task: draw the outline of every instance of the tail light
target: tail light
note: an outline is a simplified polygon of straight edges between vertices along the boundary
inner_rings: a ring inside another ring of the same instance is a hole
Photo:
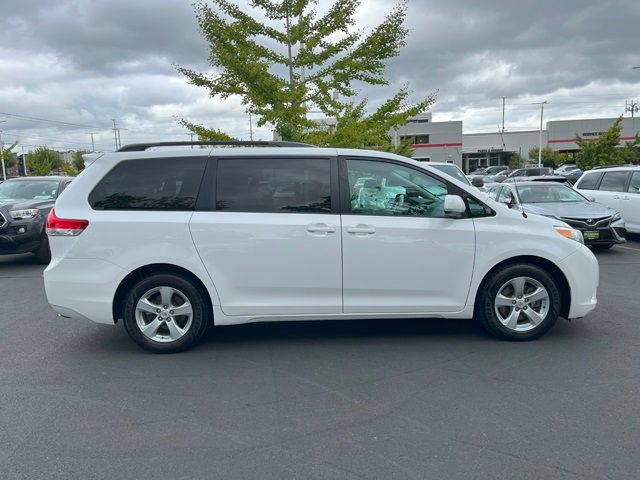
[[[51,236],[78,236],[86,229],[89,223],[89,220],[64,219],[57,217],[53,208],[47,217],[46,228],[46,233]]]

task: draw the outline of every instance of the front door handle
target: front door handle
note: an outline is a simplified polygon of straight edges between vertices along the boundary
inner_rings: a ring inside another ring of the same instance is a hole
[[[311,224],[307,226],[307,232],[320,235],[327,235],[332,234],[336,232],[336,228],[325,223],[314,223],[316,224]]]
[[[359,225],[351,226],[347,227],[347,232],[351,234],[360,235],[373,235],[376,231],[374,226],[362,224],[357,224]]]

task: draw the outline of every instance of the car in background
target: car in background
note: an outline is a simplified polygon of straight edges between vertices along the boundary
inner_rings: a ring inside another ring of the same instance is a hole
[[[519,177],[529,177],[549,175],[553,175],[553,169],[546,167],[525,167],[527,168],[522,168],[514,170],[509,174],[508,178]]]
[[[74,177],[50,176],[44,177],[24,177],[8,179],[0,184],[0,255],[25,253],[33,252],[40,263],[47,264],[51,258],[48,239],[45,230],[46,219],[58,196],[72,181]]]
[[[625,223],[620,214],[605,205],[593,202],[568,186],[555,182],[540,182],[522,181],[512,184],[501,184],[489,190],[488,194],[491,198],[512,208],[516,208],[528,214],[532,213],[558,219],[581,231],[586,244],[596,248],[604,249],[611,248],[614,244],[625,243],[626,230]]]
[[[469,174],[474,176],[481,175],[496,175],[504,171],[509,170],[509,167],[506,165],[500,165],[502,166],[497,166],[485,167],[479,168]]]
[[[511,184],[523,182],[547,182],[564,183],[568,183],[567,178],[563,176],[547,175],[541,175],[543,176],[521,177],[510,177],[501,182]]]
[[[562,176],[567,179],[568,183],[572,185],[576,183],[579,178],[581,177],[584,172],[580,169],[577,168],[564,173],[559,174]]]
[[[579,178],[574,187],[577,191],[594,200],[620,212],[625,221],[627,230],[632,233],[640,234],[640,166],[626,166],[624,167],[613,167],[587,171]]]
[[[452,163],[434,162],[428,162],[428,165],[468,185],[472,185],[470,181],[461,169],[456,165]]]
[[[500,173],[493,176],[493,182],[498,183],[502,183],[505,179],[509,177],[509,176],[512,172],[513,171],[509,169],[501,172]]]
[[[573,170],[577,169],[577,165],[572,163],[566,163],[555,169],[554,173],[559,175],[567,173]]]
[[[480,190],[480,191],[485,192],[490,188],[498,183],[494,181],[494,175],[468,175],[467,177],[470,181],[472,185]]]

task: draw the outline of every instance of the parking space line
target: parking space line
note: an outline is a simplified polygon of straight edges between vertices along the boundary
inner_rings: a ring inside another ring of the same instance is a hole
[[[625,246],[618,245],[618,248],[627,249],[625,250],[630,250],[638,252],[640,252],[640,248],[636,248]]]

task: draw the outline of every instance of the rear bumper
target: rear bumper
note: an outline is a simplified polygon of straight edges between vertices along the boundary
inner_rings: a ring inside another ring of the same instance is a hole
[[[571,292],[571,304],[567,318],[571,319],[583,317],[595,309],[597,302],[597,288],[599,284],[599,264],[594,254],[587,247],[582,247],[558,264],[561,269],[567,278]]]
[[[97,323],[114,324],[112,305],[115,292],[121,280],[126,276],[126,272],[118,266],[104,260],[92,259],[54,258],[44,272],[44,282],[47,299],[52,308],[62,316],[80,319],[89,319]]]

